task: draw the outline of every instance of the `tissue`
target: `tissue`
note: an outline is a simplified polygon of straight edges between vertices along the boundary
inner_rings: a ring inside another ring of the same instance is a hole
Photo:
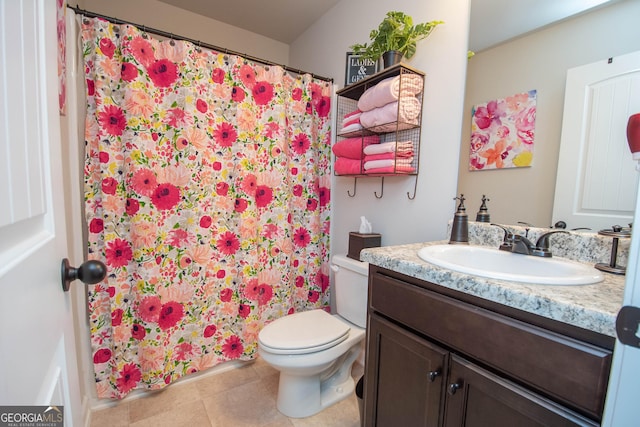
[[[363,216],[361,216],[360,219],[361,221],[359,229],[359,233],[362,234],[368,234],[372,233],[372,226],[370,222]]]

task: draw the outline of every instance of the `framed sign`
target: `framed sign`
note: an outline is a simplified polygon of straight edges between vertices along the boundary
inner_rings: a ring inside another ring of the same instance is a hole
[[[375,74],[378,70],[378,65],[379,61],[375,61],[363,58],[359,55],[352,52],[346,52],[346,63],[345,86],[352,84],[371,75]]]

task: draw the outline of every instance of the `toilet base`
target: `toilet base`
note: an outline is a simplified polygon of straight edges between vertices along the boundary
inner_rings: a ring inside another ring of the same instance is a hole
[[[351,368],[360,351],[360,345],[352,348],[337,360],[332,369],[327,372],[309,376],[302,376],[280,371],[279,386],[277,400],[277,408],[283,415],[293,418],[303,418],[311,416],[336,403],[352,395],[355,389],[355,382],[351,376]]]

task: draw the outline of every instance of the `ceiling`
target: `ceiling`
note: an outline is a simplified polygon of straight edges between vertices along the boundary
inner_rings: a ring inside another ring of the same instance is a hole
[[[289,45],[298,38],[301,34],[340,0],[218,0],[159,0],[165,3],[259,34]],[[566,18],[596,6],[617,0],[471,0],[470,39],[469,50],[479,51]]]
[[[165,3],[259,34],[286,44],[290,44],[317,20],[341,0],[201,0],[159,0]]]
[[[511,39],[520,36],[565,19],[606,3],[611,3],[616,0],[483,0],[471,0],[470,34],[469,49],[477,52]]]

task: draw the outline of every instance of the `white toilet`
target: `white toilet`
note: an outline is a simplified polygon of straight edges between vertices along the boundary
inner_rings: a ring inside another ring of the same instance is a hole
[[[297,313],[277,319],[262,329],[258,338],[259,347],[258,352],[264,361],[280,371],[277,407],[280,412],[289,417],[296,418],[308,417],[349,396],[354,392],[355,385],[351,373],[352,365],[362,351],[366,324],[368,276],[368,264],[342,256],[334,256],[332,260],[335,282],[336,315],[332,315],[320,309]]]

